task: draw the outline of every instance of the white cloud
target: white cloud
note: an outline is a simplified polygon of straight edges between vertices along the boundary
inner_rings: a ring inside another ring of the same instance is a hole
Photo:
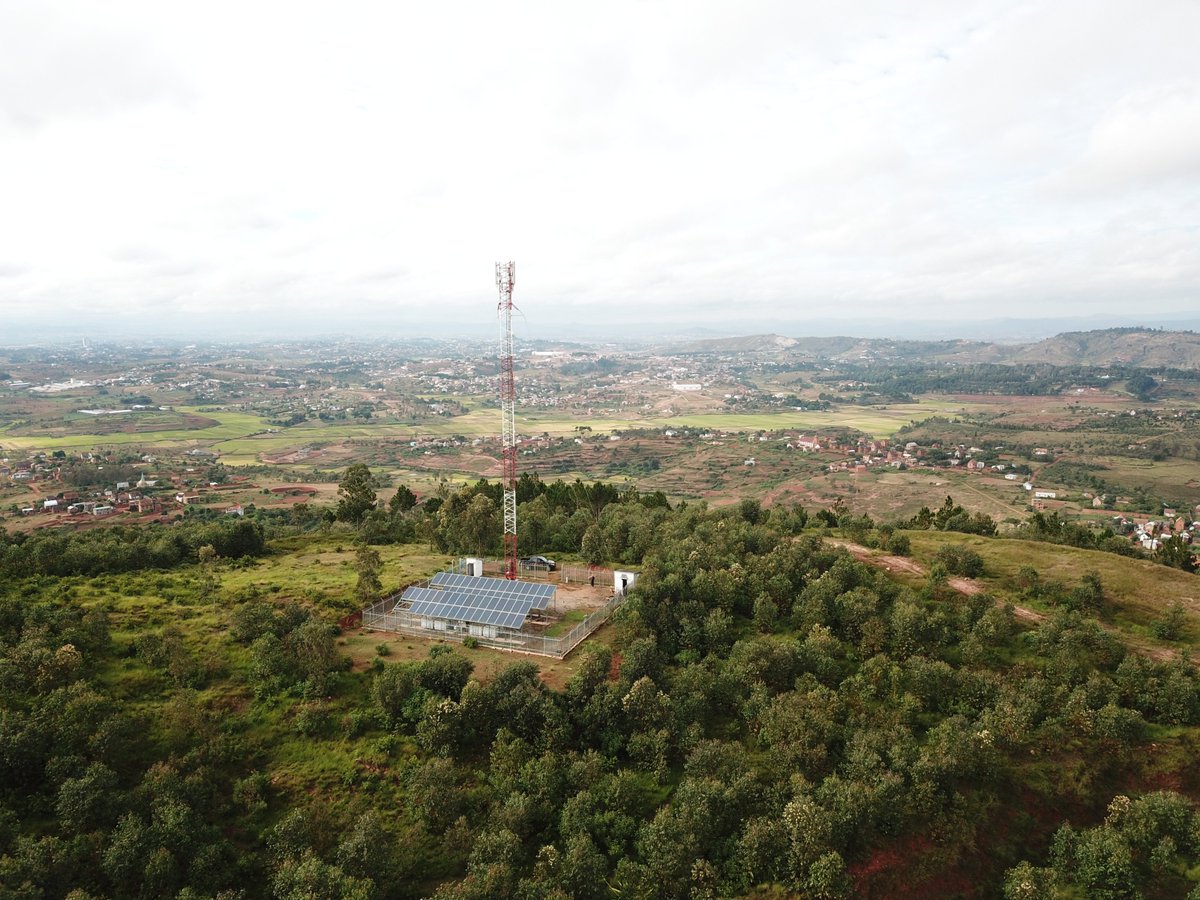
[[[575,4],[271,4],[49,3],[0,14],[0,274],[0,314],[26,319],[69,315],[210,316],[236,323],[247,311],[299,321],[393,312],[401,323],[490,315],[494,259],[518,260],[518,300],[542,321],[753,319],[882,315],[939,318],[1116,310],[1165,311],[1196,288],[1200,67],[1190,39],[1200,25],[1200,7],[1191,2],[1011,5],[995,2],[921,4],[919,16],[884,4],[837,8],[787,2],[730,4],[630,1],[585,8]]]
[[[1194,187],[1200,174],[1200,85],[1194,83],[1163,86],[1132,93],[1122,97],[1103,115],[1090,132],[1085,152],[1061,177],[1061,183],[1069,189],[1106,191],[1145,187],[1162,182],[1180,181],[1183,187]]]

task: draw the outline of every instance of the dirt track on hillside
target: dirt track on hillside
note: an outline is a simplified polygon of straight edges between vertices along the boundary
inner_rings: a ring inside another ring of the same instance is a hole
[[[924,577],[927,573],[926,568],[910,558],[883,554],[864,546],[840,539],[829,538],[827,542],[845,549],[852,554],[855,558],[891,573],[903,573]],[[983,592],[983,588],[971,579],[955,576],[947,578],[947,583],[960,593],[973,596]],[[1046,618],[1043,614],[1021,607],[1013,607],[1017,617],[1031,621],[1041,621]]]
[[[928,573],[925,567],[909,558],[883,554],[870,548],[843,539],[825,538],[828,543],[845,549],[859,560],[894,574],[909,574],[923,577]],[[1119,639],[1131,650],[1160,662],[1170,661],[1177,656],[1173,649],[1137,644],[1111,626],[1101,623],[1097,623],[1103,629]],[[957,591],[966,595],[975,595],[983,592],[982,586],[969,579],[958,577],[949,577],[946,582]],[[1013,613],[1017,619],[1033,624],[1044,622],[1048,618],[1046,614],[1014,604]]]

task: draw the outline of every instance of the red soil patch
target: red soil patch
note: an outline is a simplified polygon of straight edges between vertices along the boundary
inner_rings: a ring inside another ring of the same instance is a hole
[[[619,679],[621,665],[623,661],[623,655],[614,652],[611,659],[609,674],[609,680],[616,681]]]

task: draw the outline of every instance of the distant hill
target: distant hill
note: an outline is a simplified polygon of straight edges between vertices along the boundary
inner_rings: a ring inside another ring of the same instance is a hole
[[[770,352],[790,349],[798,344],[797,339],[774,334],[764,334],[724,338],[719,338],[691,341],[675,345],[670,348],[671,352],[681,354],[721,354]]]
[[[707,339],[671,345],[668,349],[673,354],[720,355],[755,354],[775,357],[800,363],[825,361],[848,362],[944,361],[951,362],[1000,362],[1009,348],[1000,345],[976,341],[958,340],[924,341],[865,338],[847,336],[807,337],[791,338],[773,334],[726,338]]]
[[[754,354],[799,363],[826,361],[850,363],[855,362],[1035,363],[1044,362],[1060,365],[1123,365],[1149,367],[1200,368],[1200,333],[1189,331],[1168,331],[1144,328],[1114,328],[1081,332],[1069,332],[1029,344],[1009,344],[964,340],[945,340],[933,341],[861,338],[846,336],[793,338],[772,334],[699,340],[672,345],[668,350],[674,354],[720,355]]]
[[[1115,328],[1103,330],[1065,333],[1015,349],[1008,360],[1014,362],[1066,362],[1084,365],[1108,365],[1119,364],[1142,367],[1200,368],[1200,333],[1188,331],[1168,331],[1134,328]]]

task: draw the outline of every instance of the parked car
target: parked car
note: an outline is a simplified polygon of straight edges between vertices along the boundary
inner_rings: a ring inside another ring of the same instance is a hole
[[[547,571],[551,572],[556,571],[556,565],[555,561],[540,555],[534,555],[526,557],[520,559],[521,564],[533,568],[543,568]]]

